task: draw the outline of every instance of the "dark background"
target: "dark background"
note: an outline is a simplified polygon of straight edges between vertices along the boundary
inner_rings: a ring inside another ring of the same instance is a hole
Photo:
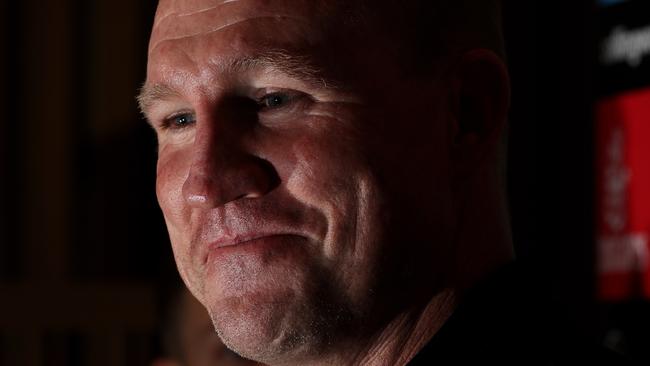
[[[144,365],[157,352],[156,333],[160,310],[160,290],[176,276],[169,243],[154,193],[156,147],[154,135],[138,113],[134,97],[145,75],[147,41],[156,3],[151,0],[11,0],[0,3],[0,110],[2,114],[0,128],[0,365]],[[647,324],[648,308],[636,303],[633,314],[623,308],[629,304],[604,304],[595,300],[594,126],[593,103],[596,97],[596,7],[592,1],[504,1],[505,30],[513,93],[510,122],[509,189],[513,229],[518,255],[550,291],[546,294],[564,306],[566,314],[595,342],[605,343],[612,328],[620,329],[626,337],[612,346],[640,359],[644,348],[634,346],[644,334],[628,324]],[[646,315],[645,323],[632,317]]]

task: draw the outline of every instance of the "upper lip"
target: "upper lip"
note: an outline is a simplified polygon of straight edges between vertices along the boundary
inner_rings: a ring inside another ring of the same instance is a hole
[[[228,246],[232,246],[263,238],[268,237],[285,235],[289,236],[305,236],[300,234],[288,232],[254,232],[250,233],[246,233],[227,236],[223,236],[211,242],[208,246],[209,249],[214,249]]]

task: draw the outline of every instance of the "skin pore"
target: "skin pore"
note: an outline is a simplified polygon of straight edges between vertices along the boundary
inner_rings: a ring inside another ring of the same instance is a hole
[[[181,276],[195,297],[208,309],[217,332],[227,346],[243,356],[272,365],[403,365],[417,353],[452,313],[464,288],[512,256],[494,164],[507,104],[507,77],[499,59],[487,50],[465,53],[436,64],[436,76],[420,78],[405,75],[394,35],[359,25],[347,1],[161,0],[150,42],[147,79],[139,100],[158,137],[157,195],[165,218]]]

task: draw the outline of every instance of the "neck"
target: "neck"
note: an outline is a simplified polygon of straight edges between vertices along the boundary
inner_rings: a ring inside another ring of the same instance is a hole
[[[451,315],[457,306],[458,295],[455,290],[446,289],[436,295],[423,307],[400,315],[383,330],[363,357],[357,358],[362,361],[353,364],[370,366],[405,365],[423,348],[440,329]]]
[[[348,347],[344,352],[328,357],[301,363],[301,364],[311,366],[340,365],[359,366],[404,366],[423,348],[440,329],[453,312],[457,304],[457,295],[454,290],[446,289],[435,295],[428,303],[408,309],[396,317],[367,340],[360,342],[350,341]]]
[[[483,182],[496,181],[491,177],[475,181],[476,188],[463,193],[464,200],[459,203],[458,222],[455,243],[456,258],[454,267],[451,272],[453,286],[462,291],[472,287],[481,279],[498,268],[514,259],[514,253],[508,215],[504,200],[496,187],[491,187]]]

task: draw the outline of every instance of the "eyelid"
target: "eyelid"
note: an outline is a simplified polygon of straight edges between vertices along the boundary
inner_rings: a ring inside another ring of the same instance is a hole
[[[265,89],[257,95],[256,100],[257,103],[262,106],[265,99],[275,95],[283,96],[287,98],[287,103],[290,104],[304,98],[309,98],[310,100],[314,100],[309,94],[299,91],[291,89]]]
[[[302,91],[291,88],[273,87],[265,87],[257,89],[253,95],[254,99],[260,99],[267,96],[275,94],[298,95],[305,95],[308,94]]]
[[[249,94],[253,101],[259,105],[263,110],[258,111],[261,113],[272,113],[276,111],[280,112],[295,108],[303,102],[315,101],[316,99],[308,93],[293,89],[269,87],[267,88],[261,88],[251,95]],[[159,119],[152,119],[153,125],[161,130],[181,130],[188,127],[196,122],[196,115],[194,110],[190,108],[183,108],[174,111]],[[275,107],[277,108],[264,106],[265,99],[275,95],[280,95],[286,98],[286,105]],[[175,119],[185,115],[192,120],[184,125],[175,124]]]
[[[179,117],[184,116],[188,116],[192,119],[191,123],[196,122],[196,116],[193,110],[179,110],[174,112],[166,117],[162,118],[160,125],[161,129],[181,129],[187,126],[179,126],[174,124],[174,120]]]

